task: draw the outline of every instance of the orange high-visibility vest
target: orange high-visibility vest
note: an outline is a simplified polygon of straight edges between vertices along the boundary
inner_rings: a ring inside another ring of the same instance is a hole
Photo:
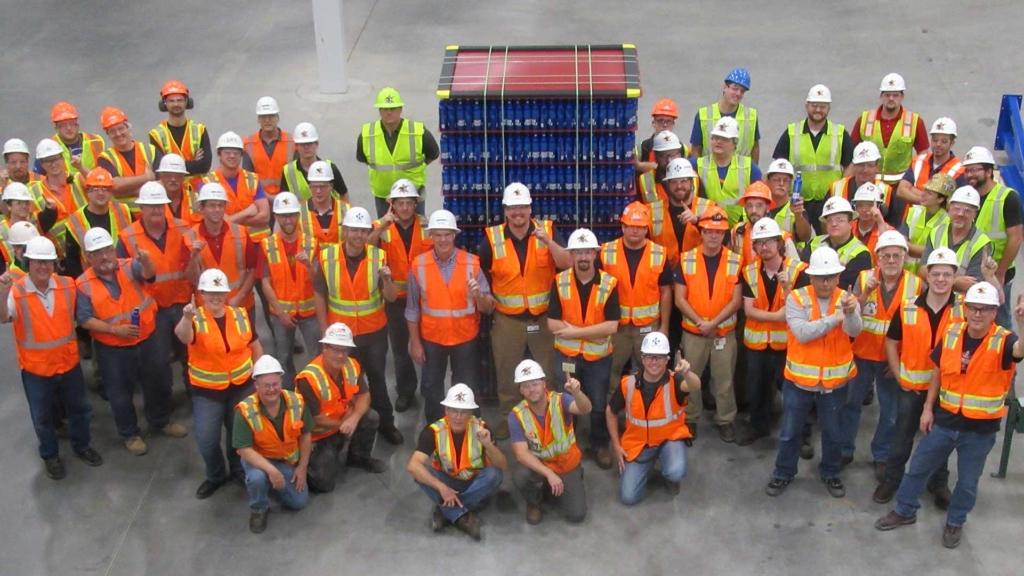
[[[616,278],[618,287],[621,315],[619,325],[648,326],[660,320],[660,307],[661,289],[659,278],[667,263],[665,248],[649,240],[645,241],[643,252],[637,267],[635,278],[631,278],[625,251],[626,247],[623,238],[602,245],[600,253],[602,269]]]
[[[528,239],[525,265],[521,269],[519,258],[511,238],[505,235],[505,223],[486,228],[485,235],[492,251],[491,280],[492,284],[491,289],[496,302],[496,309],[503,314],[512,316],[528,312],[535,317],[547,312],[551,283],[555,273],[555,265],[547,245],[535,238]],[[532,220],[534,226],[545,231],[550,239],[553,234],[552,222]]]
[[[914,178],[914,186],[919,189],[923,189],[925,185],[932,176],[932,163],[933,155],[930,151],[915,156],[911,164],[912,171]],[[944,173],[955,180],[964,174],[965,168],[959,158],[952,154],[942,165],[938,167],[936,173]]]
[[[308,384],[320,405],[320,413],[313,416],[322,415],[335,419],[342,419],[348,410],[349,403],[359,392],[359,378],[362,372],[360,363],[349,355],[341,369],[341,381],[340,386],[331,376],[323,364],[323,355],[318,355],[300,372],[296,376],[296,384],[302,379]],[[322,428],[317,425],[312,432],[312,440],[316,441],[330,436],[339,432],[338,427]],[[300,387],[296,386],[297,392]]]
[[[790,331],[787,343],[787,353],[784,377],[802,388],[822,388],[829,390],[843,386],[858,373],[854,362],[851,340],[843,330],[841,323],[823,336],[808,343],[801,343]],[[834,313],[845,291],[838,288],[830,299],[828,308],[823,315],[812,287],[808,286],[794,291],[790,294],[799,305],[810,309],[809,320],[814,321]]]
[[[562,320],[575,326],[593,326],[605,321],[605,305],[617,286],[617,278],[606,272],[597,269],[596,275],[592,281],[593,285],[586,303],[582,303],[580,293],[576,286],[575,273],[573,267],[556,274],[555,285],[562,309]],[[590,361],[598,360],[611,354],[613,350],[611,336],[603,337],[597,340],[573,339],[555,336],[554,347],[567,356],[576,357],[582,355],[585,360]]]
[[[452,346],[470,341],[478,335],[480,317],[475,300],[468,287],[469,280],[477,277],[480,271],[478,257],[458,248],[455,254],[456,261],[449,282],[446,283],[432,251],[421,254],[415,258],[412,269],[416,276],[420,291],[420,330],[422,339],[436,344]]]
[[[963,342],[967,327],[966,322],[952,325],[944,337],[939,364],[940,386],[938,397],[940,407],[954,414],[960,413],[966,418],[987,420],[1000,419],[1007,413],[1005,398],[1013,382],[1016,366],[1004,370],[1002,366],[1002,357],[1011,332],[993,323],[985,337],[971,356],[965,373],[961,373]]]
[[[285,243],[278,233],[261,240],[260,244],[266,263],[271,283],[279,305],[293,315],[302,318],[313,316],[315,312],[314,288],[307,266],[295,261],[294,256],[290,257],[286,254]],[[307,250],[302,231],[298,229],[297,250]],[[311,260],[318,251],[314,243],[307,255]]]
[[[626,428],[620,439],[621,446],[626,452],[626,458],[630,461],[635,460],[645,447],[657,447],[667,441],[680,440],[693,437],[685,421],[685,408],[687,404],[685,397],[681,402],[676,398],[675,387],[675,375],[669,374],[667,381],[659,387],[649,408],[645,408],[642,395],[638,390],[637,377],[633,375],[623,376],[620,381],[621,392],[625,401]]]
[[[195,232],[183,221],[172,218],[167,220],[168,224],[164,236],[164,245],[162,249],[154,242],[146,232],[141,221],[137,221],[119,233],[120,240],[132,258],[136,258],[140,250],[145,250],[149,255],[156,269],[156,274],[153,282],[144,284],[144,290],[153,296],[159,308],[164,308],[177,304],[188,303],[192,294],[192,286],[185,274],[185,269],[188,263],[187,257],[183,257],[196,239]]]
[[[254,450],[268,460],[281,460],[293,465],[299,461],[300,456],[299,439],[303,432],[304,423],[302,419],[304,404],[302,396],[295,392],[283,388],[280,393],[284,404],[278,408],[285,410],[282,426],[283,437],[279,436],[271,420],[260,411],[259,395],[255,392],[237,404],[235,408],[250,428],[253,434]]]
[[[542,424],[529,406],[528,401],[522,400],[512,411],[522,427],[528,448],[531,453],[557,474],[564,474],[576,468],[581,460],[581,453],[576,442],[572,415],[564,412],[562,408],[563,393],[548,391],[546,398],[547,409]]]
[[[380,270],[386,263],[384,252],[377,247],[366,245],[365,256],[361,261],[355,275],[350,275],[346,263],[346,258],[343,245],[329,245],[320,250],[320,265],[327,287],[327,298],[328,302],[327,317],[328,324],[342,322],[351,328],[353,335],[361,335],[373,333],[383,329],[387,322],[379,274]]]
[[[787,346],[788,332],[785,319],[776,322],[755,320],[748,316],[745,323],[743,343],[750,350],[764,350],[768,348],[775,350],[785,350]],[[761,270],[764,262],[758,258],[744,268],[743,275],[754,296],[753,304],[756,309],[771,312],[776,312],[784,307],[788,293],[782,286],[777,284],[773,299],[769,302],[767,292],[761,284]],[[784,258],[780,269],[786,272],[789,286],[795,286],[800,273],[806,268],[807,264],[795,259]]]
[[[157,147],[163,154],[172,153],[179,155],[186,161],[192,161],[200,148],[202,141],[202,135],[206,132],[205,124],[187,118],[181,145],[176,142],[169,128],[168,120],[165,120],[149,131],[150,138],[157,143]]]
[[[284,165],[290,161],[294,154],[294,145],[291,135],[283,130],[279,130],[280,138],[274,142],[272,154],[268,156],[259,131],[246,137],[244,141],[244,149],[251,161],[255,172],[259,177],[259,182],[265,193],[272,198],[280,191],[280,183]]]
[[[725,248],[721,249],[714,285],[714,294],[711,293],[704,256],[699,247],[682,254],[680,263],[682,274],[686,281],[687,293],[687,301],[701,318],[709,320],[717,315],[731,301],[734,289],[739,281],[740,265],[740,255]],[[716,336],[724,336],[735,329],[736,315],[734,314],[719,325],[716,331]],[[696,334],[701,334],[697,324],[683,314],[682,326],[686,331]]]
[[[227,232],[222,242],[220,259],[215,259],[208,243],[201,251],[202,269],[217,268],[224,272],[228,279],[231,290],[228,297],[234,297],[242,286],[242,277],[247,269],[246,264],[246,250],[249,239],[246,227],[224,221],[221,227],[227,227]],[[253,307],[255,300],[251,289],[240,305],[246,308]],[[201,227],[205,225],[201,222],[194,225],[193,229],[199,238],[202,238]]]
[[[244,308],[229,306],[225,308],[225,328],[228,347],[224,345],[225,336],[221,332],[217,323],[204,306],[200,306],[193,321],[194,337],[193,342],[188,345],[188,364],[190,381],[194,386],[215,390],[225,390],[231,385],[243,385],[248,381],[252,371],[252,351],[250,347],[253,332],[247,312]]]
[[[223,186],[228,199],[225,209],[225,214],[230,215],[236,214],[254,203],[259,183],[258,176],[254,173],[240,168],[235,180],[237,184],[233,187],[221,169],[216,169],[202,178],[202,182],[218,182]],[[247,227],[248,234],[255,243],[270,235],[270,226],[262,225],[258,227]]]
[[[944,310],[937,329],[933,335],[928,312],[911,300],[904,301],[901,310],[902,338],[899,343],[900,361],[898,380],[901,387],[909,391],[927,391],[936,367],[930,356],[931,352],[949,330],[952,324],[966,321],[961,298],[958,294],[953,302]]]
[[[101,157],[107,160],[112,166],[111,175],[116,178],[142,175],[150,168],[156,157],[156,149],[152,144],[133,141],[132,150],[127,152],[122,152],[112,147],[106,148]],[[137,197],[137,191],[114,193],[115,198],[133,212],[137,213],[139,209],[134,203]],[[126,154],[132,154],[134,163],[130,164],[124,159]]]
[[[453,437],[447,417],[444,417],[430,425],[434,435],[436,448],[431,458],[433,468],[459,480],[472,480],[486,464],[483,448],[475,433],[477,422],[476,417],[472,416],[468,418],[462,446],[455,448]],[[459,455],[456,460],[456,449]]]
[[[119,259],[115,276],[122,292],[118,298],[114,298],[102,280],[96,274],[92,266],[76,279],[76,287],[84,294],[89,297],[92,304],[94,317],[112,326],[129,324],[134,310],[139,310],[139,336],[132,338],[124,338],[105,332],[91,331],[92,337],[97,341],[111,347],[126,347],[135,345],[149,337],[155,329],[156,317],[156,306],[152,296],[144,291],[141,284],[135,281],[131,273],[132,260],[128,259]]]
[[[393,222],[379,235],[379,245],[386,255],[386,260],[392,272],[392,280],[398,288],[398,298],[403,298],[407,296],[408,275],[413,261],[417,256],[431,250],[434,242],[428,237],[426,230],[426,219],[422,216],[416,215],[413,220],[410,246],[406,248],[399,231],[397,222]],[[379,222],[374,226],[380,226]]]
[[[853,342],[853,352],[858,358],[880,362],[886,361],[884,342],[891,321],[901,308],[904,301],[913,301],[920,293],[922,287],[920,278],[913,273],[902,271],[898,286],[888,306],[884,305],[881,295],[881,285],[871,292],[862,308],[863,329]],[[857,281],[861,293],[866,292],[867,280],[877,272],[873,269],[861,271]]]
[[[829,196],[838,196],[842,197],[853,204],[853,198],[856,192],[857,188],[853,186],[853,177],[849,176],[838,180],[832,183],[829,192]],[[893,191],[892,187],[881,179],[881,175],[877,175],[874,183],[882,190],[883,196],[880,205],[880,210],[883,214],[887,214],[891,207],[893,196]]]
[[[14,301],[15,315],[13,321],[13,326],[19,366],[28,373],[42,377],[50,377],[70,371],[79,363],[79,357],[74,318],[77,292],[74,280],[64,276],[54,275],[53,309],[52,314],[48,312],[40,299],[29,286],[32,280],[25,274],[13,283],[11,291]]]
[[[341,224],[347,211],[351,205],[332,195],[333,208],[329,225],[325,227],[321,226],[320,222],[312,208],[312,199],[301,204],[302,211],[300,215],[300,222],[303,231],[309,238],[315,238],[321,248],[330,245],[340,245],[343,239],[343,233]]]
[[[665,247],[667,261],[674,266],[679,260],[680,254],[699,246],[701,242],[700,232],[695,223],[687,225],[682,239],[676,237],[674,227],[671,221],[671,215],[669,203],[665,202],[660,207],[652,206],[652,219],[654,216],[656,207],[660,210],[661,218],[666,223],[657,234],[653,225],[650,229],[649,239]],[[705,211],[717,205],[712,201],[698,196],[695,188],[692,195],[690,210],[697,218],[701,217]]]

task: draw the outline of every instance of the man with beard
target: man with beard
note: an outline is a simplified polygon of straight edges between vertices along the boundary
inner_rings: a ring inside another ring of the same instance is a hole
[[[881,153],[881,172],[883,181],[894,186],[909,168],[915,152],[921,153],[928,149],[929,144],[924,122],[919,115],[904,108],[903,103],[906,84],[903,77],[896,73],[890,73],[883,77],[879,87],[880,97],[880,104],[878,108],[863,111],[853,125],[851,132],[854,145],[867,141],[873,142]]]
[[[174,153],[183,157],[194,185],[198,185],[199,178],[210,171],[212,160],[211,144],[205,125],[186,116],[186,111],[194,108],[194,102],[186,85],[178,80],[169,80],[161,87],[159,109],[167,114],[167,119],[161,122],[149,132],[150,143],[162,154]]]

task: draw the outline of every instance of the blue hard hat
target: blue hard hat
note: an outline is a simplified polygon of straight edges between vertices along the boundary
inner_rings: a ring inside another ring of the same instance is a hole
[[[725,82],[729,82],[738,84],[748,91],[751,85],[751,80],[749,70],[739,67],[734,69],[725,77]]]

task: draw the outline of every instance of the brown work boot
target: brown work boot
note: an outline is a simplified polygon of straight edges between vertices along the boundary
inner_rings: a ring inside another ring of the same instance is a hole
[[[734,443],[736,438],[735,437],[735,429],[732,423],[728,423],[726,424],[716,425],[716,428],[719,434],[721,440],[726,443]]]
[[[257,534],[264,532],[266,528],[269,510],[264,510],[262,511],[252,511],[249,520],[249,528],[252,533]]]
[[[883,482],[876,487],[872,497],[873,501],[877,503],[887,503],[891,501],[897,491],[897,487],[889,483]]]
[[[134,455],[139,456],[146,454],[148,450],[147,446],[140,436],[136,435],[124,441],[124,445],[129,452]]]
[[[529,525],[538,525],[543,519],[543,511],[540,505],[527,503],[526,512],[526,520]]]
[[[604,469],[609,469],[612,467],[613,461],[611,450],[608,446],[604,446],[597,449],[595,455],[595,461],[599,468]]]
[[[902,526],[914,524],[916,521],[916,516],[907,517],[899,514],[894,510],[892,510],[885,516],[878,519],[875,524],[875,528],[880,531],[888,531]]]
[[[929,488],[928,491],[934,495],[934,503],[939,509],[944,511],[948,510],[951,500],[951,494],[950,489],[946,486],[942,486],[938,488]]]
[[[962,538],[962,527],[946,524],[943,531],[942,542],[944,547],[951,549],[958,547]]]
[[[468,535],[476,541],[481,541],[480,521],[478,516],[473,512],[468,512],[457,519],[454,524],[459,530]]]
[[[188,436],[188,431],[185,426],[177,422],[171,422],[158,430],[158,432],[166,436],[174,438],[182,438]]]

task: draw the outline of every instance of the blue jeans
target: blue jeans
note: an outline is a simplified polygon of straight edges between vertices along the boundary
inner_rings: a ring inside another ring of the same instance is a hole
[[[649,474],[654,467],[656,461],[661,463],[661,475],[670,482],[679,482],[685,477],[687,470],[687,450],[685,444],[681,439],[675,441],[667,441],[656,447],[647,447],[642,450],[635,460],[626,462],[624,471],[620,481],[620,501],[626,505],[633,505],[637,503],[643,498]]]
[[[816,408],[818,421],[821,427],[821,461],[819,465],[819,474],[822,480],[839,477],[841,455],[839,413],[847,398],[847,385],[827,392],[805,390],[798,387],[789,380],[785,380],[783,386],[783,422],[779,437],[778,452],[772,477],[787,480],[792,479],[796,475],[805,422],[812,408]]]
[[[235,450],[231,449],[232,439],[234,406],[252,392],[252,385],[251,381],[241,386],[232,386],[217,394],[209,395],[206,391],[192,394],[193,418],[193,431],[199,451],[204,461],[206,479],[217,484],[227,480],[229,469],[232,475],[241,473],[240,459]],[[222,428],[226,433],[226,439],[228,467],[225,466],[225,454],[222,445]]]
[[[1003,287],[1005,297],[1003,303],[997,308],[996,324],[1013,332],[1013,319],[1010,312],[1009,303],[1011,300],[1010,296],[1012,288],[1012,281],[1004,283]]]
[[[920,418],[927,395],[927,391],[910,391],[899,388],[897,392],[897,419],[885,472],[884,482],[894,488],[898,487],[904,475],[906,465],[911,455],[916,434],[919,428]],[[949,474],[947,462],[932,474],[928,485],[931,490],[947,487]]]
[[[168,424],[172,408],[171,377],[170,364],[159,350],[158,339],[152,335],[136,345],[123,347],[110,346],[95,340],[94,347],[106,394],[112,410],[117,432],[123,440],[140,434],[133,398],[136,380],[140,386],[144,401],[144,413],[151,429],[160,429]]]
[[[241,464],[245,474],[245,482],[249,500],[250,511],[259,512],[268,510],[270,505],[269,496],[271,492],[278,496],[283,506],[292,510],[298,510],[303,508],[308,504],[309,496],[308,487],[300,493],[292,483],[294,467],[286,462],[277,460],[268,460],[284,477],[285,482],[284,489],[280,490],[273,489],[268,476],[264,471],[242,460]]]
[[[486,500],[497,491],[503,480],[503,472],[495,467],[489,466],[480,470],[473,479],[466,481],[456,479],[443,472],[430,468],[431,473],[440,481],[457,492],[463,506],[443,506],[439,492],[432,487],[424,484],[417,483],[424,492],[439,506],[442,513],[447,520],[453,523],[468,512],[479,509]]]
[[[66,373],[45,377],[22,370],[21,375],[33,425],[39,444],[38,450],[41,459],[50,459],[58,456],[58,441],[56,436],[53,407],[56,399],[61,401],[69,421],[69,433],[72,447],[75,452],[79,452],[89,447],[91,443],[90,427],[91,415],[91,407],[87,399],[84,379],[80,365],[76,364],[74,368]]]
[[[610,440],[605,419],[605,413],[609,392],[612,355],[593,361],[584,360],[582,356],[572,357],[567,356],[556,350],[555,366],[558,371],[558,382],[560,387],[564,388],[565,378],[565,373],[561,368],[564,363],[571,363],[575,365],[575,372],[574,377],[580,381],[582,389],[593,405],[590,415],[590,449],[596,449],[605,447],[609,444]]]
[[[914,517],[920,507],[919,499],[931,475],[945,465],[952,451],[956,449],[958,477],[952,496],[946,519],[947,524],[958,527],[965,523],[967,515],[975,505],[979,480],[984,468],[986,459],[996,440],[996,433],[963,432],[934,425],[931,432],[922,438],[911,460],[909,469],[903,478],[897,491],[895,511],[902,516]]]
[[[897,409],[897,393],[899,386],[896,380],[888,371],[888,363],[863,359],[855,357],[858,373],[848,386],[848,397],[839,414],[841,431],[841,446],[842,456],[853,456],[863,405],[863,400],[872,386],[876,386],[879,409],[878,423],[871,444],[873,462],[886,462],[889,455],[890,445],[896,425]]]
[[[271,327],[274,345],[272,350],[273,356],[281,362],[285,372],[283,380],[283,388],[294,389],[294,378],[297,373],[293,348],[295,343],[296,330],[301,332],[306,351],[310,358],[315,357],[319,352],[319,341],[322,335],[316,315],[303,318],[293,318],[296,327],[286,328],[277,316],[270,315],[268,323]]]

